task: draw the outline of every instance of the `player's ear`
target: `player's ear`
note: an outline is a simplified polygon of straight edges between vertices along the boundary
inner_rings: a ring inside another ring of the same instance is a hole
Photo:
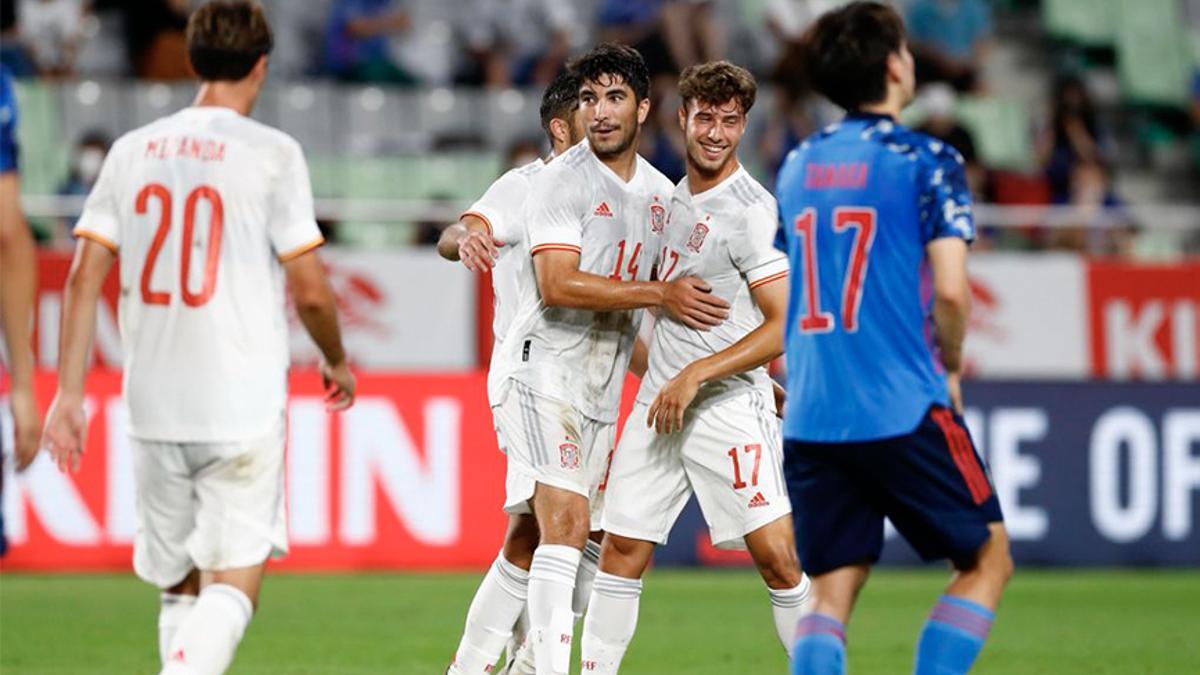
[[[651,105],[650,98],[645,98],[638,102],[638,112],[637,114],[638,124],[641,125],[645,123],[648,117]]]
[[[687,122],[687,102],[683,101],[678,110],[678,119],[681,130],[683,130],[686,134]]]
[[[251,71],[251,74],[256,82],[261,82],[265,80],[267,73],[269,56],[266,54],[262,54]]]

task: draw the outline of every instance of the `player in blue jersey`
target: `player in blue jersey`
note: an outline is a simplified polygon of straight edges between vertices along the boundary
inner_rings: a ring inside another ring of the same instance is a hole
[[[31,336],[32,308],[34,303],[36,254],[33,239],[22,213],[19,200],[18,152],[16,139],[17,109],[13,84],[8,68],[0,67],[0,331],[8,356],[9,400],[13,417],[14,455],[16,468],[20,471],[31,463],[37,453],[41,428],[38,408],[33,391],[33,358]],[[0,555],[4,552],[3,520],[0,515]],[[0,383],[5,379],[4,367],[0,364]],[[3,449],[3,430],[0,426],[0,449]],[[0,471],[0,495],[3,490],[3,479]]]
[[[969,301],[965,258],[975,230],[961,156],[947,145],[897,124],[896,118],[913,97],[914,73],[901,19],[886,5],[858,1],[821,17],[806,38],[807,61],[815,88],[849,112],[844,120],[810,137],[788,155],[776,182],[781,224],[779,244],[789,253],[793,274],[786,339],[788,401],[785,417],[785,465],[801,561],[815,582],[816,611],[800,621],[793,657],[793,673],[844,673],[846,625],[858,593],[881,552],[886,516],[924,559],[950,559],[955,570],[951,582],[934,607],[916,645],[915,673],[966,673],[982,647],[1012,566],[1007,535],[991,481],[962,421],[958,380]]]

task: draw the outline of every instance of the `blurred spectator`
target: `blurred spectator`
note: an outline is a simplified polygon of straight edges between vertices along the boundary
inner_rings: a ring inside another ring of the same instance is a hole
[[[61,196],[85,196],[89,194],[98,176],[102,165],[111,144],[111,139],[105,132],[93,129],[86,132],[81,136],[72,154],[69,172],[66,178],[58,187],[57,194]],[[72,232],[77,218],[68,218],[61,223],[60,231],[54,236],[57,241],[69,242],[73,239]]]
[[[919,83],[938,81],[948,82],[960,91],[970,91],[979,88],[979,74],[992,31],[991,7],[983,0],[914,0],[908,14],[908,29],[909,45],[916,61],[916,75]]]
[[[136,75],[144,79],[163,80],[176,80],[191,79],[192,75],[187,55],[185,30],[190,9],[190,0],[141,0],[137,2],[120,3],[123,10],[127,49],[130,62]]]
[[[19,9],[18,34],[39,75],[50,78],[70,77],[74,74],[75,60],[80,47],[85,9],[81,0],[20,0]]]
[[[949,86],[943,83],[936,83],[925,86],[919,97],[919,108],[925,115],[925,119],[917,129],[952,146],[963,156],[967,178],[972,193],[976,199],[981,199],[986,192],[986,171],[980,163],[973,138],[969,130],[959,122],[955,114],[957,102],[955,91]]]
[[[516,140],[508,147],[504,156],[504,171],[526,165],[542,157],[543,144],[541,140],[535,137],[531,137]]]
[[[765,33],[764,37],[769,36],[772,40],[762,40],[770,45],[759,45],[765,49],[768,62],[776,63],[785,57],[789,44],[799,40],[809,25],[823,13],[842,4],[841,0],[765,0],[763,11],[763,18]]]
[[[765,114],[766,125],[759,143],[759,150],[764,164],[769,170],[772,179],[789,151],[804,139],[823,125],[841,117],[842,111],[819,96],[815,96],[808,82],[802,43],[797,39],[789,42],[770,75],[770,81],[775,89],[773,109]]]
[[[642,127],[639,144],[639,153],[657,169],[673,182],[677,182],[685,176],[686,166],[683,158],[686,151],[686,142],[678,121],[678,111],[680,104],[676,80],[668,81],[664,78],[660,78],[660,84],[651,91],[651,110],[646,122]]]
[[[1069,75],[1058,78],[1054,84],[1050,126],[1040,134],[1037,143],[1037,154],[1049,182],[1053,199],[1060,204],[1070,201],[1072,190],[1071,184],[1076,167],[1081,164],[1107,165],[1110,157],[1108,136],[1101,127],[1094,105],[1083,81],[1075,76]]]
[[[7,68],[12,75],[18,77],[26,77],[36,73],[36,68],[21,44],[17,20],[17,0],[0,0],[0,64]]]
[[[1069,214],[1070,219],[1066,226],[1052,229],[1049,234],[1049,244],[1051,248],[1069,250],[1094,255],[1128,255],[1132,252],[1135,229],[1130,223],[1120,222],[1127,219],[1120,201],[1113,190],[1109,171],[1100,163],[1081,163],[1073,166],[1070,184],[1071,190],[1067,203],[1074,207]]]
[[[678,77],[679,72],[662,31],[662,10],[666,0],[601,0],[597,16],[597,42],[616,42],[632,46],[642,54],[652,77],[659,76]]]
[[[471,20],[467,30],[469,48],[481,63],[484,81],[488,86],[503,87],[514,85],[548,84],[562,68],[576,39],[583,37],[579,17],[570,3],[559,0],[474,0]]]
[[[722,59],[726,43],[725,28],[716,14],[715,0],[667,0],[663,5],[661,18],[663,32],[676,68],[680,70],[697,63]]]
[[[332,75],[345,81],[411,84],[415,82],[413,75],[398,66],[393,60],[390,52],[389,37],[404,34],[412,28],[411,18],[401,5],[393,0],[334,0],[326,27],[326,69]]]

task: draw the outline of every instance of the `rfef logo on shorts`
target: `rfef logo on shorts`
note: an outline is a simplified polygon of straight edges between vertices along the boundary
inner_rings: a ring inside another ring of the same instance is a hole
[[[560,459],[562,468],[569,470],[578,470],[580,467],[580,455],[577,445],[570,443],[565,443],[560,445]]]
[[[688,249],[698,254],[709,231],[709,227],[703,223],[697,223],[692,232],[686,245]]]

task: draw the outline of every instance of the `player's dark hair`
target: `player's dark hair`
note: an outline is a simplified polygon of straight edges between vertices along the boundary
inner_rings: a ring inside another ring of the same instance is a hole
[[[685,105],[690,101],[712,105],[722,105],[731,100],[737,101],[743,114],[747,114],[755,103],[757,92],[757,84],[754,77],[746,69],[723,60],[689,66],[680,76],[679,85],[679,94]]]
[[[595,82],[606,76],[617,76],[632,89],[638,101],[648,99],[650,95],[650,76],[645,61],[638,51],[629,46],[613,43],[601,43],[572,62],[568,68],[578,76],[580,84],[587,82]]]
[[[899,52],[906,39],[902,18],[891,7],[880,3],[858,1],[829,12],[821,16],[803,38],[804,59],[808,76],[815,89],[837,105],[849,111],[857,110],[865,105],[881,102],[886,96],[888,55]]]
[[[189,19],[186,32],[188,55],[193,69],[203,81],[236,81],[245,78],[262,56],[269,53],[273,46],[273,35],[261,5],[255,0],[214,0],[199,8]]]
[[[550,136],[550,122],[555,119],[569,121],[569,115],[579,107],[579,78],[568,69],[559,73],[550,84],[544,93],[541,102],[540,111],[541,125],[546,134]]]

